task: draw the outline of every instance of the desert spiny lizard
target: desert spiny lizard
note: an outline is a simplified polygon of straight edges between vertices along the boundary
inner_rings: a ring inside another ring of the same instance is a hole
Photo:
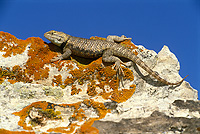
[[[52,62],[68,58],[71,54],[82,57],[87,58],[94,58],[102,56],[102,60],[105,62],[114,62],[118,75],[123,75],[123,71],[121,67],[120,68],[120,64],[122,64],[127,65],[119,59],[119,57],[123,57],[128,59],[135,63],[145,70],[146,71],[152,76],[156,78],[159,81],[167,85],[178,85],[182,83],[187,76],[180,81],[175,83],[171,83],[160,77],[158,73],[149,68],[142,60],[135,55],[132,51],[116,42],[120,42],[132,38],[127,38],[124,36],[119,37],[117,36],[108,36],[107,41],[103,40],[96,40],[88,39],[77,37],[72,36],[65,33],[52,30],[50,31],[45,33],[44,36],[46,38],[54,44],[62,48],[63,49],[63,53],[60,57],[55,57],[51,60]]]

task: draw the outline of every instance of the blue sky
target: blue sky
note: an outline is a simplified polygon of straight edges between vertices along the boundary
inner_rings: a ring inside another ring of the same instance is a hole
[[[0,0],[0,31],[8,32],[21,39],[25,39],[29,37],[39,37],[46,41],[48,41],[42,36],[46,31],[53,30],[63,31],[74,36],[88,38],[92,36],[96,36],[105,37],[110,34],[115,35],[125,35],[132,38],[132,41],[136,44],[140,44],[144,46],[148,49],[152,49],[159,53],[163,45],[167,45],[170,49],[176,55],[179,60],[181,65],[180,74],[183,77],[187,75],[190,76],[186,79],[191,85],[191,86],[199,91],[199,99],[200,97],[200,53],[200,0]]]

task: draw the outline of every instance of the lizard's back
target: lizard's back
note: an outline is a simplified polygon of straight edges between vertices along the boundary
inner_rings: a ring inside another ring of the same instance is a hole
[[[103,53],[104,50],[109,49],[122,47],[124,47],[119,44],[113,42],[101,40],[97,40],[87,39],[78,37],[74,37],[72,35],[67,42],[67,43],[65,47],[69,48],[72,52],[72,54],[83,57],[88,58],[93,58],[100,57]]]

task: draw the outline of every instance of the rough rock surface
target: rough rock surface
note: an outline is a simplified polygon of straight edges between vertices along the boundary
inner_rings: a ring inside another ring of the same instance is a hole
[[[157,81],[136,65],[126,67],[122,65],[125,75],[123,80],[124,86],[123,88],[116,76],[116,71],[112,69],[112,64],[102,63],[101,58],[95,59],[87,59],[74,56],[66,60],[59,62],[50,63],[50,59],[60,54],[60,50],[50,43],[46,43],[39,38],[32,37],[25,40],[21,40],[8,33],[0,32],[0,103],[0,133],[10,133],[14,132],[23,133],[38,133],[42,132],[47,133],[118,133],[200,133],[200,124],[199,120],[200,116],[200,104],[197,98],[197,91],[191,87],[189,83],[185,81],[180,86],[170,86],[164,85]],[[175,55],[171,53],[168,47],[164,46],[161,51],[157,54],[152,50],[148,50],[141,46],[134,45],[130,40],[120,43],[128,47],[150,67],[159,73],[161,77],[170,82],[176,82],[182,79],[179,74],[180,65]],[[103,39],[105,38],[93,37],[91,39]],[[125,58],[121,60],[127,61]]]
[[[151,133],[156,134],[158,133],[163,134],[161,133],[178,134],[182,133],[187,134],[199,134],[200,132],[200,121],[199,117],[194,117],[196,116],[190,117],[184,117],[180,115],[182,114],[186,114],[179,112],[180,116],[176,117],[172,116],[174,115],[168,116],[166,115],[162,112],[154,111],[149,117],[141,118],[137,118],[123,119],[119,121],[121,122],[105,121],[95,121],[93,125],[93,127],[95,127],[100,130],[99,134],[120,134],[124,133],[129,134]],[[190,100],[185,102],[182,100],[177,100],[170,106],[174,106],[178,109],[183,112],[189,110],[187,111],[195,112],[199,115],[200,107],[200,102],[196,102],[192,100]],[[199,107],[194,107],[194,106],[198,106]]]

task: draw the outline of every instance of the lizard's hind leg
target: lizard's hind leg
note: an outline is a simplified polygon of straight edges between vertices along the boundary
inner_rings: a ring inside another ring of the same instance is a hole
[[[115,62],[114,67],[117,72],[117,77],[118,79],[121,75],[122,76],[121,79],[122,81],[123,79],[124,73],[122,68],[121,68],[120,64],[124,64],[119,58],[113,55],[113,51],[110,49],[108,49],[104,51],[102,56],[102,60],[105,62],[114,62],[114,64]],[[122,86],[123,86],[123,82],[121,81],[122,82]]]

